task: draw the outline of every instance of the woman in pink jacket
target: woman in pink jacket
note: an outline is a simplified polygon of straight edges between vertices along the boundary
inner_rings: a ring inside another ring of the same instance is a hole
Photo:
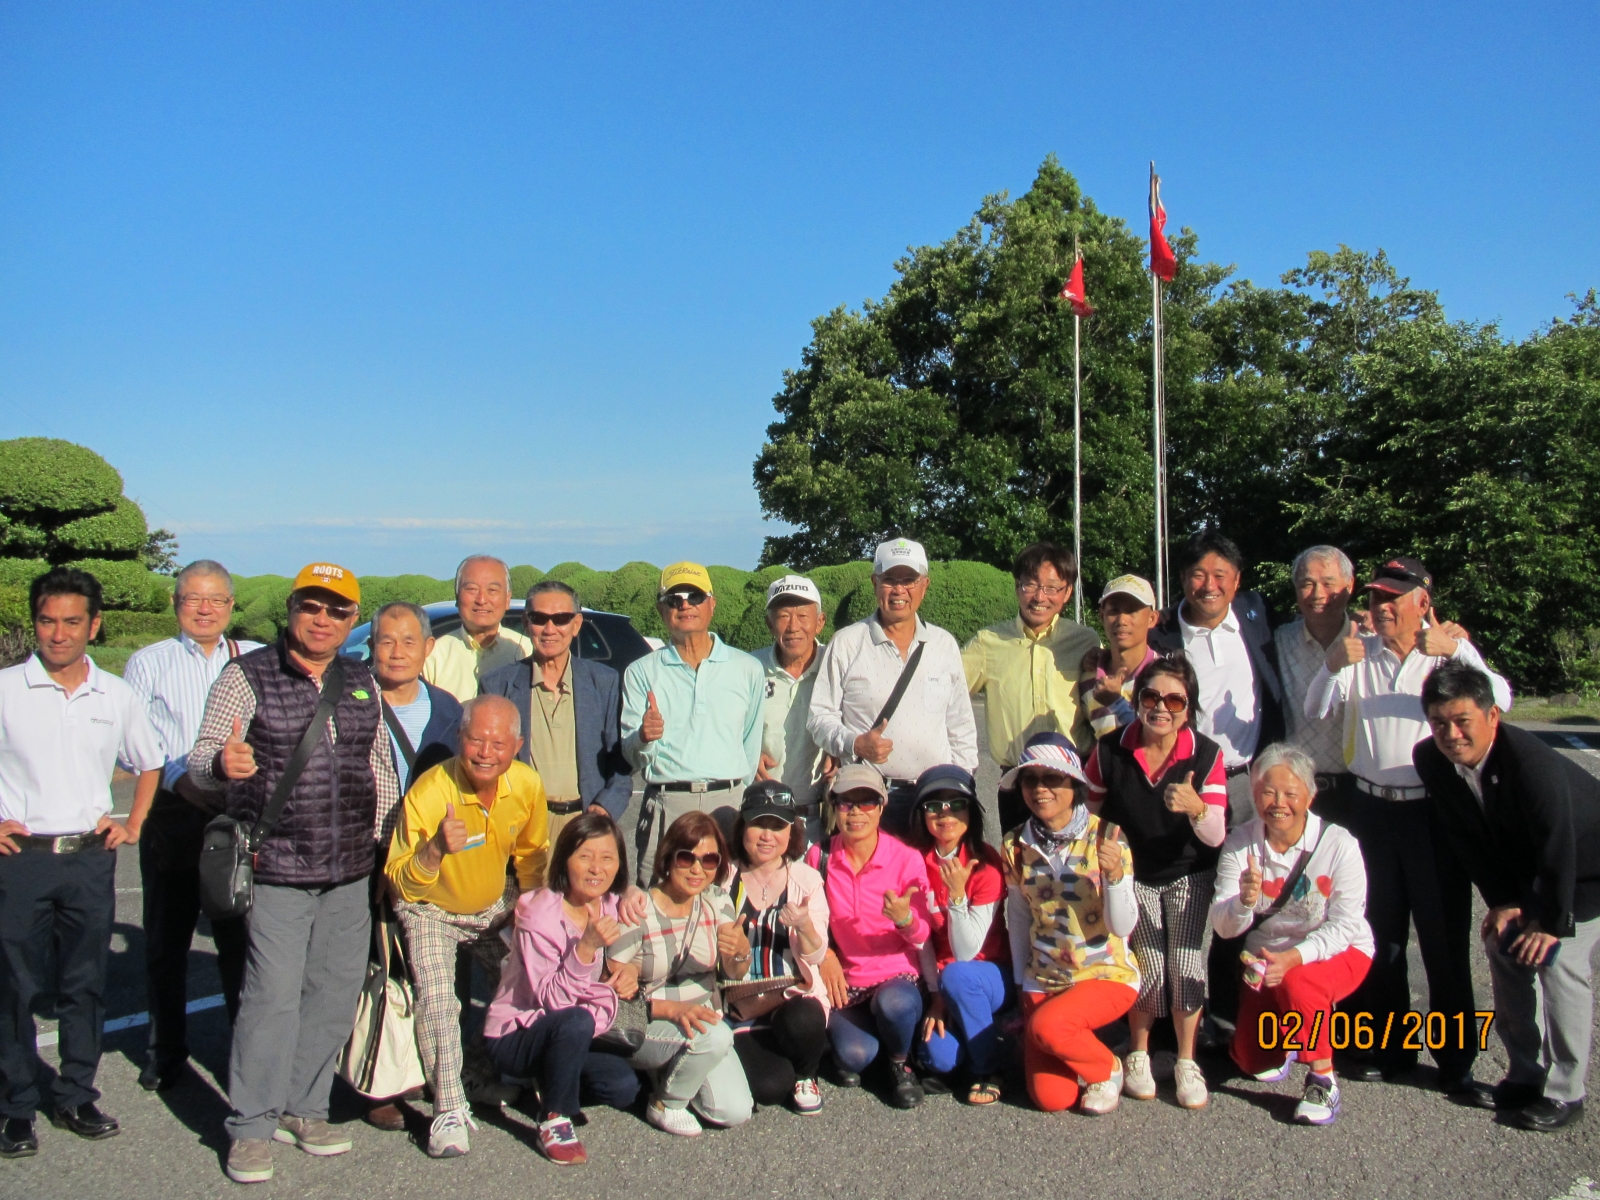
[[[499,987],[486,1015],[484,1031],[490,1058],[501,1071],[514,1077],[537,1078],[541,1107],[537,1138],[540,1151],[555,1164],[586,1163],[586,1150],[573,1131],[572,1118],[580,1111],[580,1091],[611,1107],[626,1108],[636,1099],[640,1082],[625,1058],[591,1048],[592,1039],[609,1029],[616,1015],[619,996],[626,998],[637,990],[636,973],[629,969],[605,979],[605,948],[618,938],[618,897],[627,887],[626,854],[622,832],[608,816],[586,812],[563,826],[551,856],[547,887],[523,893],[515,907],[513,948],[503,964]]]
[[[798,1114],[820,1112],[823,1099],[816,1078],[821,1057],[828,1047],[827,1022],[830,999],[819,969],[828,951],[829,909],[819,872],[799,860],[806,843],[805,823],[797,818],[792,791],[780,781],[764,779],[746,788],[730,844],[738,874],[727,884],[752,946],[752,961],[748,977],[725,988],[724,995],[734,1027],[736,1049],[756,1103],[773,1106],[789,1100]],[[784,979],[793,980],[788,987],[761,987]]]

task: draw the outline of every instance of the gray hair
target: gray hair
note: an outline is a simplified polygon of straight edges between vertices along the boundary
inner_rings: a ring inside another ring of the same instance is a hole
[[[529,590],[526,596],[525,603],[527,609],[531,610],[536,596],[547,594],[563,594],[572,601],[574,611],[581,610],[581,604],[577,593],[571,586],[559,580],[545,579],[533,585]]]
[[[480,706],[487,704],[492,708],[504,705],[510,715],[511,730],[513,735],[520,738],[522,734],[521,718],[517,705],[505,697],[495,694],[481,694],[463,703],[459,727],[463,733],[469,726],[472,716]]]
[[[503,560],[491,555],[478,554],[468,556],[461,561],[455,574],[454,587],[454,593],[459,594],[463,572],[468,566],[480,562],[490,562],[499,566],[505,576],[505,589],[509,595],[510,589],[510,571],[508,566]]]
[[[1295,559],[1292,566],[1291,579],[1297,586],[1312,564],[1318,562],[1333,562],[1338,568],[1342,579],[1354,582],[1354,569],[1351,560],[1340,548],[1330,545],[1316,545],[1303,550]]]
[[[174,583],[174,595],[181,595],[187,583],[192,579],[203,576],[215,577],[224,582],[231,598],[234,591],[231,575],[223,565],[213,560],[199,559],[185,566],[176,575]]]
[[[372,636],[376,637],[380,621],[386,616],[401,612],[408,613],[417,620],[424,640],[432,636],[430,619],[425,609],[419,605],[409,601],[397,600],[385,603],[377,609],[372,618],[370,628]]]
[[[1281,766],[1287,769],[1304,783],[1309,795],[1314,797],[1317,791],[1315,762],[1306,751],[1291,743],[1280,742],[1272,745],[1258,755],[1250,767],[1250,779],[1253,787],[1273,768]]]

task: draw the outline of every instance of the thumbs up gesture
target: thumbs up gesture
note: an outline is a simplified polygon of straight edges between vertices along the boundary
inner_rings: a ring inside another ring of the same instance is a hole
[[[1428,624],[1416,632],[1415,639],[1415,647],[1418,653],[1426,656],[1447,658],[1455,653],[1458,643],[1457,638],[1452,635],[1452,627],[1440,621],[1434,608],[1430,605],[1427,615]]]
[[[1364,661],[1366,655],[1365,644],[1359,635],[1334,640],[1330,646],[1325,660],[1327,668],[1331,674],[1336,674],[1345,667]]]
[[[1256,856],[1251,852],[1247,857],[1247,864],[1239,879],[1239,899],[1245,907],[1253,909],[1261,896],[1262,872]]]
[[[888,721],[879,721],[871,730],[858,736],[854,742],[854,750],[857,757],[864,762],[880,765],[887,761],[893,749],[893,742],[882,735]]]
[[[907,885],[903,893],[897,894],[893,889],[886,889],[883,904],[883,913],[897,928],[906,929],[913,923],[913,915],[911,907],[911,896],[920,890],[916,884]]]
[[[939,867],[941,878],[948,890],[950,904],[964,904],[966,897],[966,886],[977,865],[977,859],[970,859],[963,865],[958,856],[941,860]]]
[[[595,953],[613,944],[620,934],[620,927],[615,919],[604,914],[600,900],[595,900],[586,905],[587,923],[580,940],[580,946],[588,950],[590,957],[588,961],[592,961]]]
[[[750,944],[743,924],[749,919],[742,916],[738,921],[722,923],[717,928],[717,945],[720,956],[727,960],[744,960],[750,955]]]
[[[467,838],[467,831],[465,822],[456,816],[453,803],[447,803],[445,814],[433,838],[440,855],[459,852],[464,848]]]
[[[1189,771],[1182,782],[1169,783],[1164,790],[1164,799],[1167,809],[1175,813],[1183,813],[1193,820],[1204,816],[1205,802],[1193,786],[1194,771]]]
[[[640,740],[647,745],[664,737],[664,721],[652,690],[647,695],[647,702],[640,728]]]
[[[1120,827],[1108,822],[1101,822],[1097,841],[1097,857],[1102,882],[1112,884],[1120,882],[1124,873],[1123,851]]]
[[[812,929],[808,895],[798,903],[785,903],[779,914],[779,920],[791,931],[798,932]]]
[[[242,719],[234,717],[232,733],[225,741],[221,754],[221,766],[223,775],[230,780],[238,780],[250,778],[256,773],[257,767],[253,747],[243,740]]]

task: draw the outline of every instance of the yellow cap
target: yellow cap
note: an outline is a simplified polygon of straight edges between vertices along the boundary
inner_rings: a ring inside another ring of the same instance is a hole
[[[315,588],[330,592],[356,604],[360,604],[360,586],[355,575],[343,567],[329,563],[313,563],[302,568],[293,581],[293,591]]]
[[[696,588],[708,594],[713,594],[713,586],[708,570],[701,564],[690,562],[680,562],[665,567],[661,573],[658,594],[664,595],[671,590],[678,587],[689,587]]]

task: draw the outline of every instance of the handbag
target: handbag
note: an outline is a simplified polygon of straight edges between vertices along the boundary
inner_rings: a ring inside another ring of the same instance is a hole
[[[344,689],[344,664],[337,655],[325,670],[321,695],[312,718],[265,807],[248,834],[243,823],[225,814],[212,818],[203,831],[198,867],[201,905],[209,919],[245,916],[252,906],[254,864],[260,845],[273,832],[292,791],[333,716]]]
[[[605,1032],[594,1036],[592,1043],[598,1049],[618,1052],[631,1056],[643,1047],[650,1018],[648,992],[641,988],[633,998],[619,999],[616,1014],[610,1027]],[[667,974],[655,987],[669,983],[686,961],[698,924],[699,896],[694,901],[684,941]]]
[[[722,985],[722,994],[724,1002],[729,1011],[738,1021],[753,1021],[773,1011],[784,1003],[788,989],[799,985],[801,981],[796,976],[782,976],[765,979],[741,981]]]
[[[338,1074],[356,1091],[374,1100],[397,1096],[424,1085],[424,1075],[415,1038],[414,994],[407,974],[398,924],[385,906],[374,927],[374,959],[369,964],[366,980],[357,1002],[353,1030],[337,1061]]]

